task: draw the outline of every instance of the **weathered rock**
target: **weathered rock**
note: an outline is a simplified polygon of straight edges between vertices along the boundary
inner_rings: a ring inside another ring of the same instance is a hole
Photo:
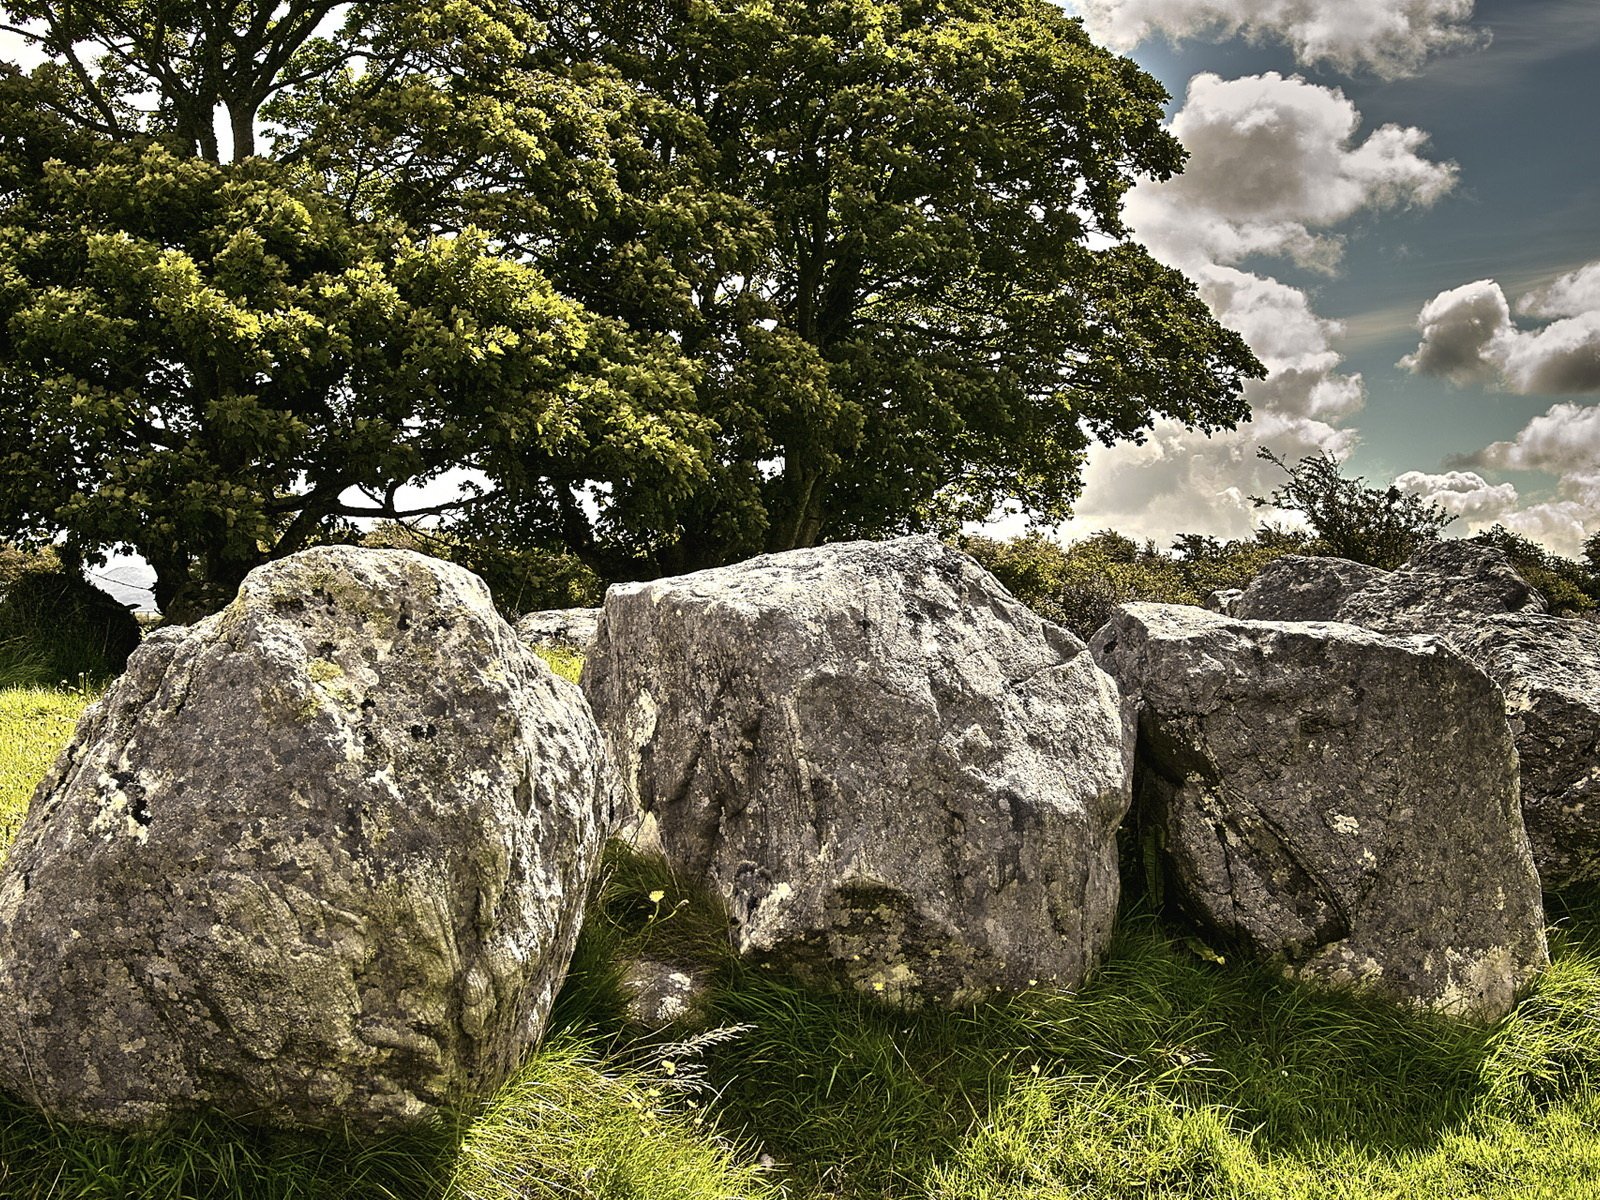
[[[1217,933],[1285,963],[1290,974],[1310,980],[1359,985],[1434,1009],[1486,1020],[1508,1012],[1517,991],[1547,963],[1540,888],[1517,807],[1517,764],[1499,693],[1483,672],[1438,640],[1387,636],[1344,624],[1244,622],[1184,606],[1136,604],[1125,607],[1093,640],[1092,651],[1139,703],[1140,821],[1159,834],[1180,903]]]
[[[1243,593],[1243,589],[1237,588],[1227,588],[1214,590],[1206,594],[1202,601],[1202,606],[1208,610],[1226,615],[1231,615],[1234,607]]]
[[[1269,562],[1230,605],[1228,615],[1242,619],[1284,621],[1337,621],[1341,606],[1356,592],[1383,579],[1389,573],[1377,568],[1339,558],[1286,555]]]
[[[1520,759],[1523,814],[1535,861],[1545,884],[1550,889],[1600,881],[1600,626],[1586,621],[1529,614],[1490,616],[1451,629],[1446,635],[1451,644],[1484,668],[1501,687]]]
[[[599,619],[602,610],[598,608],[575,608],[537,611],[524,614],[514,623],[517,636],[530,646],[558,648],[585,653],[594,640]]]
[[[143,1127],[197,1105],[271,1123],[379,1128],[464,1102],[501,1082],[537,1040],[569,958],[610,808],[612,780],[598,733],[578,688],[556,678],[495,614],[486,587],[466,570],[410,552],[324,547],[252,571],[230,608],[191,627],[157,631],[133,657],[128,672],[89,712],[37,795],[0,880],[0,1063],[6,1087],[67,1118]]]
[[[1600,775],[1595,748],[1600,745],[1600,626],[1581,620],[1546,616],[1544,601],[1499,550],[1464,540],[1433,543],[1396,572],[1383,572],[1341,560],[1284,558],[1268,565],[1234,605],[1234,615],[1263,620],[1340,620],[1388,633],[1424,632],[1438,635],[1481,666],[1502,689],[1521,761],[1522,809],[1543,885],[1552,890],[1600,878]]]
[[[693,1027],[705,1024],[709,1012],[710,987],[704,970],[650,958],[642,958],[629,964],[622,978],[622,985],[627,997],[626,1015],[629,1023],[642,1030],[656,1031],[673,1026]]]
[[[1543,613],[1546,605],[1537,591],[1520,576],[1502,551],[1466,540],[1441,540],[1428,544],[1400,569],[1391,572],[1341,559],[1286,556],[1267,564],[1235,603],[1232,615],[1254,620],[1343,621],[1391,632],[1433,632],[1487,615],[1511,613]]]
[[[584,684],[619,767],[624,789],[658,818],[663,849],[676,868],[706,882],[730,904],[737,951],[817,980],[838,981],[899,1004],[959,1003],[1044,981],[1078,985],[1108,942],[1118,896],[1114,834],[1130,800],[1131,730],[1126,705],[1074,636],[1034,616],[972,560],[932,539],[920,537],[792,552],[678,578],[612,587]]]

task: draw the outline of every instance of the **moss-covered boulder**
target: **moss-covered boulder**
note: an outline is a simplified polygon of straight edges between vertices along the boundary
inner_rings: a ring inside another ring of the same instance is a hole
[[[327,546],[252,571],[229,608],[194,625],[154,632],[104,699],[90,709],[38,794],[0,877],[0,1085],[59,1115],[127,1127],[150,1126],[194,1106],[278,1124],[379,1128],[472,1102],[507,1078],[538,1039],[573,949],[583,903],[611,815],[612,782],[598,732],[579,688],[554,676],[499,617],[482,582],[461,568],[412,553]]]

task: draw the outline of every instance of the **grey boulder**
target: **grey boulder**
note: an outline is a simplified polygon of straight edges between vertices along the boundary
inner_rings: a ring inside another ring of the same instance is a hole
[[[684,577],[613,586],[585,673],[585,689],[614,754],[624,792],[658,821],[662,847],[673,867],[709,884],[729,904],[738,952],[820,982],[840,983],[903,1006],[958,1004],[1047,982],[1071,988],[1095,965],[1109,938],[1119,895],[1115,833],[1130,800],[1132,729],[1125,703],[1076,637],[1032,614],[971,559],[929,537],[850,543],[775,555]]]
[[[1091,641],[1095,656],[1139,702],[1139,822],[1164,848],[1168,876],[1182,906],[1219,936],[1283,964],[1294,977],[1337,985],[1357,985],[1435,1010],[1482,1020],[1498,1019],[1547,961],[1541,894],[1518,808],[1517,763],[1499,692],[1482,671],[1437,640],[1386,636],[1345,624],[1244,622],[1184,606],[1127,605]]]
[[[560,649],[584,653],[593,642],[601,612],[601,608],[574,608],[536,611],[523,614],[515,622],[516,635],[530,646]]]
[[[196,1107],[272,1124],[383,1128],[470,1101],[503,1081],[538,1039],[570,956],[614,793],[600,738],[579,689],[555,677],[497,616],[482,581],[460,568],[407,551],[325,547],[252,571],[229,608],[190,627],[156,632],[133,657],[127,672],[88,713],[37,795],[0,879],[0,1069],[5,1087],[62,1116],[124,1127],[149,1126]]]
[[[1578,619],[1547,616],[1543,599],[1498,550],[1467,541],[1440,541],[1426,548],[1396,572],[1385,572],[1336,559],[1282,558],[1268,565],[1236,601],[1233,615],[1262,620],[1339,620],[1390,633],[1435,633],[1482,667],[1503,691],[1521,762],[1522,809],[1544,887],[1554,890],[1600,879],[1600,625]]]
[[[1387,571],[1341,559],[1286,556],[1266,565],[1233,606],[1232,615],[1248,619],[1313,621],[1338,620],[1392,632],[1434,632],[1491,614],[1543,614],[1545,600],[1517,571],[1501,550],[1465,540],[1438,540],[1427,545],[1398,570]]]
[[[1482,667],[1501,687],[1520,759],[1523,814],[1536,863],[1546,886],[1552,889],[1600,882],[1600,626],[1583,620],[1535,615],[1502,615],[1455,627],[1446,634],[1451,644]]]
[[[1338,621],[1341,607],[1350,596],[1383,580],[1389,573],[1377,568],[1339,558],[1286,555],[1269,562],[1230,603],[1226,615],[1244,619],[1284,621]]]

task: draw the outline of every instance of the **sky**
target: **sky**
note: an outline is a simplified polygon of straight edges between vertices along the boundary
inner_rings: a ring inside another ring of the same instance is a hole
[[[1254,420],[1211,439],[1163,424],[1142,444],[1095,450],[1073,520],[1055,532],[1066,539],[1107,527],[1164,544],[1180,531],[1239,537],[1274,512],[1251,505],[1285,477],[1255,455],[1261,445],[1290,460],[1326,450],[1372,484],[1398,483],[1460,515],[1448,533],[1468,534],[1498,522],[1570,557],[1600,528],[1600,134],[1600,2],[1578,0],[1061,0],[1098,41],[1131,56],[1168,88],[1170,125],[1191,155],[1182,176],[1133,190],[1125,210],[1137,241],[1194,279],[1219,319],[1243,334],[1271,374],[1248,389]]]
[[[1396,482],[1460,515],[1448,532],[1465,535],[1498,522],[1570,557],[1600,528],[1600,134],[1600,0],[1059,0],[1100,42],[1131,56],[1167,87],[1171,128],[1190,152],[1186,172],[1165,184],[1142,184],[1129,195],[1126,212],[1136,239],[1193,279],[1220,319],[1243,334],[1271,374],[1248,389],[1254,420],[1210,439],[1163,423],[1143,442],[1094,451],[1074,518],[1053,532],[1064,540],[1105,528],[1166,544],[1180,531],[1235,537],[1280,514],[1252,506],[1284,477],[1255,453],[1262,446],[1289,460],[1326,450],[1373,484]],[[99,577],[119,598],[148,607],[147,568],[119,558]],[[991,526],[992,534],[1020,532],[1016,521]]]

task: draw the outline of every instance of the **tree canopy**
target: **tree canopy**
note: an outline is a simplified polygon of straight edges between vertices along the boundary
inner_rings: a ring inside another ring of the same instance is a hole
[[[155,564],[162,605],[188,615],[214,605],[251,565],[337,531],[355,516],[404,517],[399,488],[465,466],[485,484],[453,509],[473,532],[523,546],[573,551],[606,578],[649,576],[837,538],[953,528],[1010,500],[1043,521],[1069,513],[1089,443],[1137,437],[1159,415],[1211,430],[1243,419],[1242,383],[1262,370],[1239,338],[1215,322],[1189,282],[1129,240],[1119,210],[1128,187],[1178,171],[1183,150],[1161,126],[1162,89],[1133,64],[1096,46],[1048,0],[692,0],[575,6],[539,0],[368,4],[31,0],[2,6],[53,58],[43,68],[0,77],[0,535],[66,536],[84,554],[128,545]]]

